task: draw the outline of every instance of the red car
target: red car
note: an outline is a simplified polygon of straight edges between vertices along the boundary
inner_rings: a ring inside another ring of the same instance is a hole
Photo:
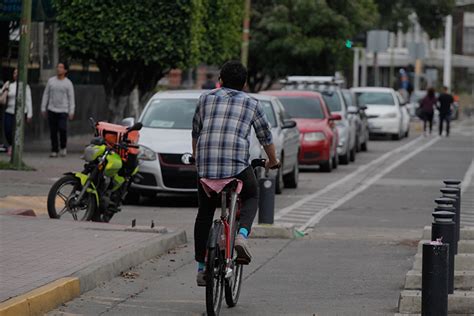
[[[319,165],[322,171],[329,172],[338,166],[338,156],[337,152],[338,136],[335,120],[341,120],[340,114],[331,114],[320,93],[311,91],[295,91],[275,90],[273,91],[264,91],[260,93],[276,96],[279,99],[286,111],[297,124],[300,134],[300,150],[298,159],[300,165]]]

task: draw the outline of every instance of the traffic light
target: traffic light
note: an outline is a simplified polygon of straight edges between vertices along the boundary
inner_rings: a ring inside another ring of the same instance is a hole
[[[346,48],[350,48],[348,49],[352,48],[353,42],[351,40],[347,39],[345,43]]]

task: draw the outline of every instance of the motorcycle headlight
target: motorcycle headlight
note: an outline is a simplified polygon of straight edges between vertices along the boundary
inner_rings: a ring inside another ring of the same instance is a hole
[[[325,139],[326,138],[324,134],[325,133],[319,132],[311,132],[309,133],[305,133],[303,137],[304,140],[307,141],[321,141]]]
[[[139,148],[138,160],[143,160],[152,161],[157,159],[156,154],[154,151],[149,148],[145,146],[140,145]]]
[[[96,160],[104,151],[104,146],[100,146],[94,145],[90,144],[92,145],[88,145],[84,150],[84,153],[83,158],[85,161],[90,162]]]
[[[383,118],[395,118],[397,117],[397,113],[395,112],[391,112],[387,113],[381,116]]]

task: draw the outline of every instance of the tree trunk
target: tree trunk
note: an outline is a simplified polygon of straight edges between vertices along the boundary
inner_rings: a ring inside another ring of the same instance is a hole
[[[125,111],[129,106],[130,104],[131,94],[127,95],[123,95],[117,96],[112,95],[107,97],[108,101],[109,119],[111,123],[115,123],[116,124],[121,122],[121,121],[124,117]]]

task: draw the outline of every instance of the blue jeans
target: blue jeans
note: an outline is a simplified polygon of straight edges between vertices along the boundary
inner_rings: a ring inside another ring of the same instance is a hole
[[[4,114],[4,132],[8,146],[12,146],[13,140],[13,129],[15,122],[15,117],[13,114],[5,113]]]
[[[446,121],[446,130],[447,136],[449,136],[450,130],[450,124],[451,114],[440,114],[439,121],[439,133],[440,137],[442,135],[443,127],[443,122]]]

